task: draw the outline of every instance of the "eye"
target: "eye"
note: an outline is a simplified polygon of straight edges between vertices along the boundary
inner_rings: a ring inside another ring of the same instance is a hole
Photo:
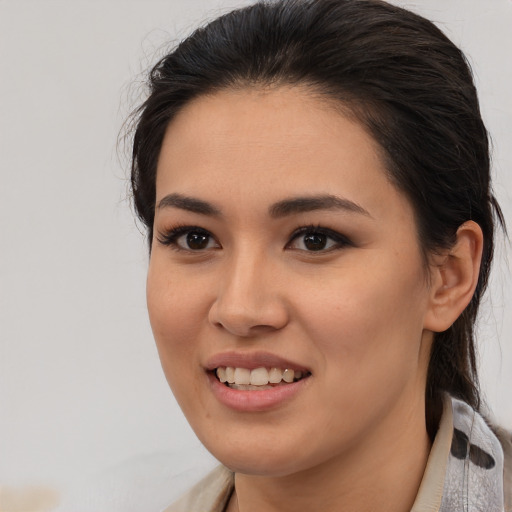
[[[177,250],[196,252],[219,248],[220,246],[213,236],[207,231],[198,227],[184,226],[172,229],[165,233],[160,233],[158,239],[161,244],[170,246]]]
[[[176,244],[182,248],[192,250],[202,250],[213,247],[216,245],[210,235],[206,233],[202,232],[195,231],[191,231],[178,237],[175,239]]]
[[[310,252],[325,252],[349,245],[353,245],[350,240],[343,235],[327,228],[310,226],[300,228],[293,233],[291,240],[287,246],[288,248]]]

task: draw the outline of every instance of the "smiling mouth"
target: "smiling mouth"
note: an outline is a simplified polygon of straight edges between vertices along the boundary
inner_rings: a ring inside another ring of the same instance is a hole
[[[275,387],[290,384],[309,377],[311,373],[291,369],[269,368],[262,367],[254,369],[227,367],[218,367],[213,372],[217,379],[222,383],[228,387],[239,390],[260,390],[271,389]]]

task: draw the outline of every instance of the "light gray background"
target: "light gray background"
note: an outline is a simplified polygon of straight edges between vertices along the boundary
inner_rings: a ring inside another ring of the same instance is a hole
[[[144,239],[135,226],[127,199],[127,158],[117,159],[116,138],[124,119],[143,93],[140,73],[161,55],[162,45],[185,35],[198,23],[245,2],[220,0],[89,0],[0,0],[0,485],[43,484],[62,490],[65,510],[146,511],[159,510],[214,463],[202,450],[180,413],[163,377],[147,319],[144,288],[147,259]],[[396,3],[412,8],[437,22],[468,54],[476,76],[484,116],[494,140],[495,189],[512,228],[512,64],[512,2],[508,0],[413,0]],[[486,300],[480,324],[483,389],[499,422],[512,429],[512,284],[509,260],[510,245],[500,240],[491,297]]]

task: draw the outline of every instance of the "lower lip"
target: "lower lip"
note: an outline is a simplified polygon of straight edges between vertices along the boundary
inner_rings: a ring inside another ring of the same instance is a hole
[[[208,376],[212,392],[219,402],[228,407],[234,410],[242,412],[258,412],[278,408],[293,399],[299,392],[305,388],[310,377],[307,377],[295,382],[272,387],[272,389],[254,390],[239,390],[231,388],[220,382],[213,373],[208,372]]]

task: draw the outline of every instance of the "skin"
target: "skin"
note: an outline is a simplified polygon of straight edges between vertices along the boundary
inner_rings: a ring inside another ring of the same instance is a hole
[[[411,203],[388,181],[377,145],[362,127],[304,89],[284,87],[220,92],[193,100],[170,123],[163,142],[157,170],[155,230],[147,282],[148,311],[165,375],[183,411],[200,440],[223,463],[236,472],[236,490],[227,510],[257,511],[317,510],[332,511],[411,510],[431,448],[425,425],[424,389],[433,331],[448,327],[471,298],[481,249],[477,228],[470,224],[461,231],[455,251],[437,260],[429,273],[422,258]],[[237,412],[220,403],[212,393],[204,367],[209,358],[226,350],[240,353],[269,352],[304,365],[312,374],[298,394],[271,411]],[[272,217],[268,209],[287,198],[333,195],[356,204],[358,208],[324,208]],[[293,236],[296,229],[303,226],[320,226],[344,235],[350,242],[340,244],[328,238],[326,250],[309,251],[303,235]],[[197,226],[211,234],[204,249],[192,250],[183,235],[167,246],[159,241],[177,226]],[[181,205],[159,203],[173,193],[207,202],[218,211],[215,215],[193,212]]]

